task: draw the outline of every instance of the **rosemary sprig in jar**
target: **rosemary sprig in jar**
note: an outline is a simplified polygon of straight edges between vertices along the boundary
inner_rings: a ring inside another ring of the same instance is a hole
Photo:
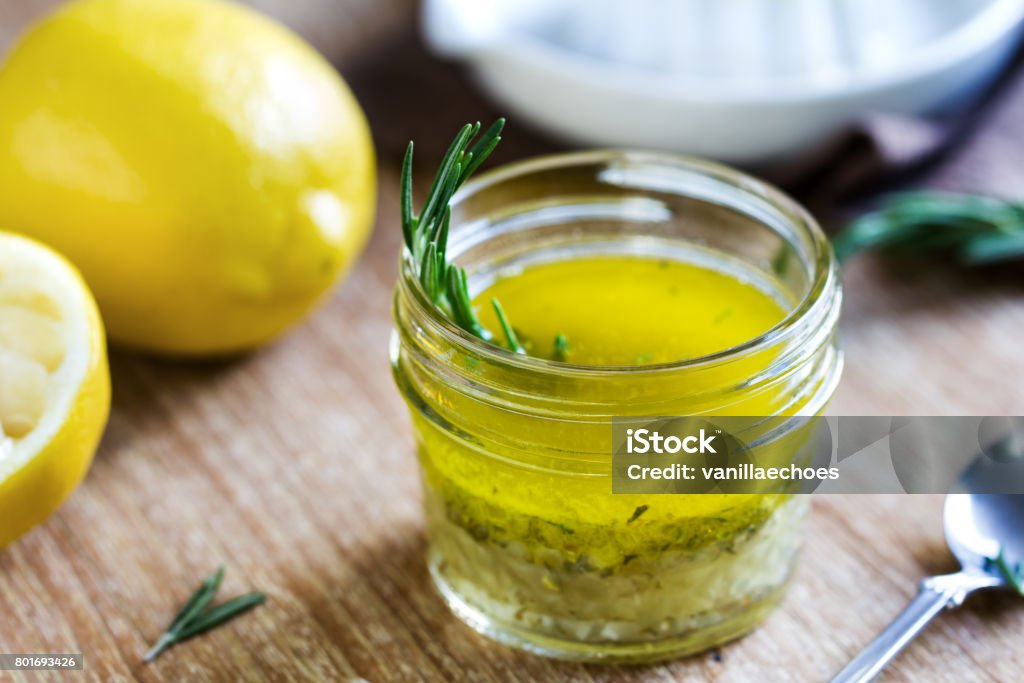
[[[466,124],[455,137],[444,156],[419,213],[414,213],[412,188],[413,142],[408,143],[401,170],[401,220],[405,246],[421,285],[428,297],[447,318],[466,331],[488,342],[495,342],[496,336],[481,324],[472,304],[465,270],[448,260],[447,249],[451,218],[450,202],[455,193],[480,166],[499,144],[505,120],[499,118],[482,133],[480,123]],[[527,350],[520,341],[499,301],[495,298],[491,302],[505,338],[504,346],[514,353],[525,354]],[[554,358],[565,361],[569,342],[560,334],[554,343]]]
[[[838,258],[843,261],[858,253],[872,249],[897,252],[947,252],[963,265],[980,265],[1024,258],[1024,204],[981,195],[928,191],[921,191],[890,195],[880,208],[857,219],[834,237],[832,241]]]

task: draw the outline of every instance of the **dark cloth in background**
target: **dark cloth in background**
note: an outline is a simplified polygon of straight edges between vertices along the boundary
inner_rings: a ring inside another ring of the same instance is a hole
[[[926,187],[953,191],[974,192],[1024,200],[1024,53],[1023,49],[987,91],[950,113],[927,118],[872,114],[788,164],[766,171],[765,175],[800,198],[817,214],[830,223],[835,223],[870,200],[871,195],[906,187]]]

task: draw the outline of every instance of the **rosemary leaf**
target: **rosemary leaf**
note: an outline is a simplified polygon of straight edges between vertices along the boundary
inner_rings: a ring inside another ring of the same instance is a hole
[[[525,354],[525,350],[521,344],[515,332],[510,324],[498,299],[492,297],[492,305],[497,316],[508,346],[509,350],[519,354]]]
[[[443,291],[440,286],[439,275],[436,268],[436,247],[434,243],[429,243],[426,248],[421,259],[420,264],[421,281],[428,296],[432,302],[437,303]]]
[[[468,286],[464,269],[450,264],[448,270],[448,281],[447,296],[452,308],[455,323],[459,326],[486,341],[490,341],[494,336],[482,326],[473,308],[468,292]]]
[[[978,265],[994,263],[1017,259],[1024,258],[1024,231],[1018,233],[978,236],[963,247],[960,258],[966,265]]]
[[[412,203],[412,180],[413,142],[409,141],[402,164],[400,188],[401,196],[401,220],[404,239],[406,245],[411,251],[414,246],[413,240],[415,232],[415,227]]]
[[[431,285],[436,290],[437,302],[438,306],[443,306],[445,299],[445,284],[447,277],[447,266],[443,255],[435,252],[434,255],[434,263],[432,268],[433,278]]]
[[[180,642],[205,632],[240,615],[256,606],[266,601],[265,593],[253,592],[229,600],[222,604],[205,611],[180,631],[176,642]]]
[[[883,213],[866,215],[855,221],[833,238],[832,242],[836,255],[840,262],[844,262],[854,254],[873,249],[884,248],[911,241],[920,231],[919,227],[912,223],[899,223],[890,216]]]
[[[903,253],[946,252],[965,265],[977,265],[1024,258],[1024,205],[986,196],[937,192],[914,192],[894,195],[885,200],[880,208],[854,221],[833,238],[833,245],[841,262],[855,254],[870,250],[884,250]]]
[[[491,124],[481,137],[469,150],[467,155],[468,160],[462,175],[463,183],[473,173],[493,151],[501,141],[500,134],[505,126],[505,118],[500,118]]]
[[[563,362],[568,361],[569,343],[567,336],[563,334],[559,334],[555,336],[554,345],[554,359]]]
[[[438,258],[447,268],[447,244],[450,227],[451,217],[451,207],[446,207],[444,215],[442,219],[441,226],[436,241]]]
[[[433,242],[437,242],[444,225],[446,215],[450,215],[450,207],[449,203],[461,183],[461,164],[457,163],[452,168],[451,173],[444,185],[441,196],[444,203],[440,220],[432,220],[432,224],[427,233],[427,239]]]
[[[434,214],[443,204],[447,206],[448,197],[444,197],[444,189],[449,185],[453,167],[457,162],[470,138],[473,128],[472,124],[466,124],[455,138],[443,158],[441,165],[428,193],[423,209],[420,215],[420,224],[429,228],[432,224]]]

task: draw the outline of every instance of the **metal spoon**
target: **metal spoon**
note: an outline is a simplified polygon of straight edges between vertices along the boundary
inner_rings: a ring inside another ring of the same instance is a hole
[[[866,683],[874,679],[893,658],[944,609],[960,606],[969,594],[983,588],[1010,588],[1008,579],[992,560],[1001,552],[1011,567],[1024,561],[1024,495],[1013,495],[1010,491],[1019,490],[1020,477],[1024,468],[1024,459],[1020,458],[1018,445],[1009,441],[1003,445],[1007,451],[1004,458],[981,457],[967,470],[945,502],[944,521],[946,541],[962,567],[960,572],[925,579],[912,603],[863,651],[833,679],[831,683]],[[1004,493],[978,493],[978,491],[1008,491]]]

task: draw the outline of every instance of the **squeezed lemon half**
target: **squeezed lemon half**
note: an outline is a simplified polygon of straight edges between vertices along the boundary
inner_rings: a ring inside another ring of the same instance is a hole
[[[76,270],[63,258],[45,246],[21,236],[0,232],[0,548],[7,545],[54,512],[82,479],[90,463],[110,410],[110,386],[103,327],[93,297]]]

